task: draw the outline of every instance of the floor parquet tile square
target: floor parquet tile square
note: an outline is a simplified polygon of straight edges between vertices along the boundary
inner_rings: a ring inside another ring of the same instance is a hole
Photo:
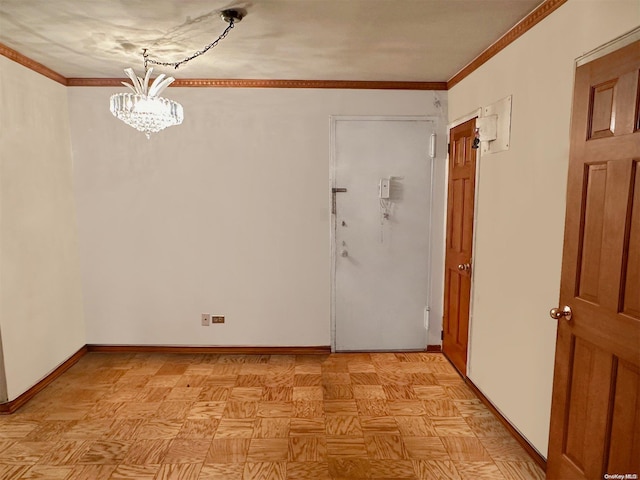
[[[64,480],[73,472],[73,467],[56,466],[44,464],[39,464],[33,466],[20,477],[21,480],[33,479]]]
[[[325,418],[292,418],[290,424],[290,436],[313,435],[317,436],[320,435],[325,435]]]
[[[438,435],[443,437],[450,436],[474,436],[474,432],[464,419],[465,418],[459,417],[434,417],[431,421]]]
[[[255,438],[251,440],[247,458],[247,462],[259,463],[264,462],[273,462],[286,461],[288,457],[288,439],[277,438],[259,439]]]
[[[24,441],[12,444],[9,448],[2,452],[0,452],[0,465],[23,464],[25,465],[37,463],[40,459],[51,451],[55,446],[56,442],[32,442]]]
[[[293,385],[295,387],[299,387],[322,386],[322,376],[319,374],[305,374],[295,373]],[[294,400],[295,398],[295,388],[294,390]]]
[[[491,462],[477,461],[453,461],[459,473],[464,480],[505,480],[505,478],[495,463]]]
[[[365,434],[365,442],[369,458],[382,460],[383,459],[399,460],[404,459],[410,459],[402,438],[400,435],[371,435]]]
[[[196,402],[192,404],[187,416],[188,419],[192,420],[201,419],[222,418],[227,403],[223,401],[211,401],[209,402]]]
[[[367,457],[368,454],[364,438],[360,437],[334,436],[327,436],[326,440],[327,442],[327,456],[334,456]]]
[[[68,465],[73,465],[77,463],[78,459],[82,457],[92,444],[92,442],[87,440],[63,440],[58,442],[40,459],[40,463],[48,465],[57,465],[61,466]],[[7,449],[0,449],[0,451],[4,451]]]
[[[252,387],[262,387],[264,383],[264,378],[260,375],[256,375],[251,373],[247,373],[242,375],[238,375],[233,384],[237,387],[243,387],[247,388]]]
[[[325,400],[353,399],[353,392],[351,384],[323,384],[323,396]]]
[[[106,436],[110,430],[113,423],[113,420],[102,419],[104,420],[86,420],[82,422],[79,422],[74,425],[68,430],[62,434],[62,439],[66,440],[79,439],[77,440],[88,439],[94,439]]]
[[[242,480],[286,480],[286,462],[264,462],[256,463],[246,462]]]
[[[484,447],[480,440],[472,436],[467,437],[440,437],[452,460],[466,462],[492,462],[491,458]]]
[[[416,475],[419,480],[463,480],[456,468],[452,460],[419,460],[413,462]]]
[[[239,480],[394,480],[469,480],[543,480],[544,474],[441,354],[376,352],[322,355],[118,354],[89,353],[13,415],[0,417],[0,479],[43,478],[73,480],[160,480],[164,479]]]
[[[223,418],[218,425],[214,438],[251,438],[253,435],[253,431],[256,423],[255,419],[241,419]]]
[[[293,387],[279,385],[281,386],[269,386],[265,387],[263,393],[261,401],[284,401],[288,402],[292,401],[293,397]]]
[[[370,460],[370,474],[372,479],[388,480],[392,479],[397,480],[403,479],[412,480],[416,480],[416,475],[414,470],[413,463],[409,460]]]
[[[396,417],[388,416],[373,417],[365,416],[360,416],[359,418],[362,431],[366,434],[400,434],[400,430],[396,421]]]
[[[355,385],[352,387],[353,393],[353,397],[356,399],[367,399],[371,400],[375,399],[382,400],[386,400],[387,398],[385,391],[382,385]]]
[[[316,363],[304,363],[300,364],[296,364],[294,370],[294,375],[321,375],[322,371],[321,365]]]
[[[352,399],[346,400],[325,400],[324,405],[325,415],[358,415],[358,411],[356,401]]]
[[[460,417],[460,413],[457,409],[455,403],[451,399],[447,398],[442,400],[424,400],[423,403],[425,409],[425,413],[431,417]]]
[[[228,400],[223,414],[223,418],[228,419],[238,419],[255,418],[257,414],[258,402],[256,401]]]
[[[197,401],[226,401],[229,397],[231,388],[222,386],[212,385],[208,384],[202,387],[199,395]]]
[[[204,419],[187,419],[183,424],[177,436],[180,438],[212,438],[214,435],[219,424],[220,420],[216,418],[208,418]]]
[[[326,431],[327,435],[334,436],[362,436],[363,433],[358,416],[350,415],[328,415],[325,420]]]
[[[39,423],[34,420],[26,420],[22,421],[17,421],[4,423],[0,423],[0,436],[4,439],[20,439],[26,437],[30,433],[39,427]]]
[[[323,401],[307,400],[296,400],[292,402],[292,409],[293,411],[292,416],[295,418],[319,418],[325,416],[325,404]]]
[[[293,387],[292,398],[293,401],[304,400],[314,401],[313,400],[319,401],[323,400],[323,390],[321,386],[297,386]]]
[[[449,460],[450,458],[448,453],[444,445],[439,437],[404,437],[403,439],[407,453],[409,458],[417,460]]]
[[[352,385],[380,385],[380,380],[378,376],[375,372],[351,372],[350,375]]]
[[[165,419],[182,419],[186,418],[194,403],[197,403],[193,401],[162,401],[156,413],[155,417]]]
[[[258,403],[257,413],[257,417],[265,417],[269,418],[274,417],[281,417],[290,418],[294,416],[294,402],[272,401],[262,401]]]
[[[237,463],[243,464],[246,460],[247,455],[250,443],[250,438],[222,438],[220,439],[214,438],[211,444],[204,463],[207,464],[226,464],[230,463],[239,464]]]
[[[202,468],[200,472],[199,480],[242,480],[244,469],[244,463],[239,463],[235,464],[205,464]]]
[[[474,415],[465,417],[465,420],[477,437],[511,437],[505,426],[492,415],[483,415],[473,416]]]
[[[176,383],[176,387],[185,387],[189,388],[202,387],[206,384],[207,375],[184,374],[180,378],[177,384]]]
[[[318,462],[288,462],[286,466],[286,480],[331,480],[328,463]]]
[[[290,437],[288,447],[288,462],[318,462],[326,460],[326,441],[324,437],[306,436],[301,436],[297,437]]]
[[[237,386],[231,389],[230,394],[228,400],[247,401],[253,401],[255,402],[260,401],[263,395],[263,386],[245,387],[239,387]]]
[[[134,441],[123,460],[123,464],[133,465],[156,464],[161,464],[165,457],[171,441],[169,440],[157,439],[159,440],[142,440]]]
[[[322,384],[331,385],[351,385],[351,376],[346,372],[323,371],[321,376],[321,380]]]
[[[154,465],[150,464],[144,465],[132,465],[122,464],[117,466],[111,475],[107,477],[110,480],[154,480],[157,473],[160,468],[159,464]],[[98,478],[96,477],[86,477],[87,479],[92,478]]]
[[[417,398],[424,400],[450,400],[443,386],[437,385],[413,385],[413,389],[415,393]]]
[[[457,399],[453,400],[454,404],[460,415],[464,417],[471,416],[485,416],[483,415],[493,416],[486,406],[478,399]]]
[[[387,404],[386,399],[356,399],[357,411],[359,415],[364,416],[372,417],[377,416],[389,416],[390,414]]]
[[[212,441],[208,439],[174,439],[166,451],[162,463],[174,464],[189,463],[203,463],[208,453]]]
[[[280,418],[276,417],[274,418],[260,418],[256,420],[253,434],[253,438],[260,438],[264,439],[269,438],[288,438],[289,434],[291,419],[289,418]]]
[[[8,480],[13,480],[17,479],[29,470],[30,466],[28,465],[4,465],[0,464],[0,478]]]
[[[537,467],[537,465],[530,461],[499,461],[495,463],[500,471],[506,479],[515,480],[544,480],[545,476],[541,469]]]
[[[518,443],[518,442],[511,437],[503,437],[482,437],[479,439],[493,460],[498,461],[514,462],[521,461],[531,461],[530,457]]]
[[[154,480],[197,480],[202,466],[201,464],[190,464],[187,463],[183,464],[165,464],[161,465]]]
[[[116,465],[76,465],[73,469],[71,475],[65,480],[111,480],[130,479],[134,478],[142,480],[146,480],[148,477],[142,475],[125,477],[115,475],[115,471],[117,468],[126,467],[123,465],[118,466]],[[137,468],[143,469],[151,466],[137,466]],[[155,471],[153,475],[155,477]]]
[[[416,394],[411,385],[385,384],[383,388],[386,398],[390,400],[401,400],[416,399],[418,398]]]
[[[178,435],[183,425],[183,420],[163,419],[159,418],[150,420],[149,420],[141,425],[136,431],[134,436],[138,439],[171,439]],[[84,438],[94,438],[94,436]]]
[[[370,478],[371,467],[369,458],[363,457],[329,457],[328,462],[328,466],[329,472],[332,478]]]
[[[86,451],[78,461],[77,464],[118,464],[123,463],[125,457],[133,442],[121,441],[103,441],[99,440],[92,443]]]
[[[394,418],[397,424],[399,433],[405,437],[422,437],[437,436],[437,433],[431,420],[425,416],[396,416]]]
[[[407,416],[424,415],[427,413],[424,405],[422,400],[388,400],[388,407],[391,414],[397,416]]]

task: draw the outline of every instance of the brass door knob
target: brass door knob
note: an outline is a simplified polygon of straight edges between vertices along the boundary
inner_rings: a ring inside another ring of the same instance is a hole
[[[552,318],[558,320],[564,317],[566,321],[570,321],[572,317],[572,310],[569,306],[565,306],[561,308],[552,308],[549,313],[551,317]]]
[[[464,263],[466,264],[459,264],[457,268],[458,268],[459,271],[468,271],[471,269],[471,265],[468,263]]]

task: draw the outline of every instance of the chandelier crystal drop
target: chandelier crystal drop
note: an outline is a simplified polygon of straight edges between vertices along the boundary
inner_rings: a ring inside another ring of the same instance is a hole
[[[144,78],[137,77],[132,69],[128,68],[124,71],[132,81],[132,85],[123,81],[122,84],[130,88],[134,93],[120,93],[112,95],[110,99],[110,111],[115,117],[142,132],[149,138],[152,133],[156,133],[167,127],[181,124],[184,118],[182,105],[172,100],[161,97],[158,95],[176,79],[160,74],[149,86],[149,82],[153,68],[148,69]]]

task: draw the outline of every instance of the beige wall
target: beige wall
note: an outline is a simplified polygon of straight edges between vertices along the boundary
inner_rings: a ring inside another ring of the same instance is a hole
[[[0,326],[9,401],[14,399],[36,383],[85,344],[85,333],[82,307],[76,221],[72,182],[72,165],[66,88],[5,58],[0,56]]]
[[[640,20],[637,0],[625,1],[587,1],[571,0],[475,72],[449,91],[449,117],[451,121],[513,94],[513,107],[510,150],[480,158],[474,266],[471,341],[468,375],[475,384],[537,449],[546,457],[556,326],[547,313],[558,301],[563,234],[574,59],[637,26]]]
[[[75,181],[79,219],[88,343],[123,344],[309,346],[330,344],[330,115],[429,115],[440,117],[438,128],[444,133],[447,92],[286,89],[202,89],[170,88],[165,95],[181,102],[185,109],[185,124],[165,130],[150,139],[113,117],[108,110],[109,95],[123,88],[76,88],[69,89]],[[200,313],[225,314],[226,324],[206,327],[200,326]],[[441,147],[436,200],[443,203],[444,151]],[[442,206],[435,209],[435,243],[442,246]],[[434,317],[441,318],[442,295],[434,285]],[[442,278],[442,260],[434,259],[437,278]],[[438,339],[439,325],[433,325],[434,337]]]

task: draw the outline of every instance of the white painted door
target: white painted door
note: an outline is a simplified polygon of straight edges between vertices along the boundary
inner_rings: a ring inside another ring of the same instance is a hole
[[[336,351],[421,350],[426,347],[425,313],[429,288],[429,252],[431,180],[430,136],[434,131],[434,123],[425,119],[372,119],[335,117],[332,122],[333,134],[333,156],[332,185],[334,189],[347,189],[334,194],[334,224],[332,241],[334,266],[333,275],[333,307],[334,343]],[[379,183],[381,179],[391,179],[389,200],[379,198]]]

